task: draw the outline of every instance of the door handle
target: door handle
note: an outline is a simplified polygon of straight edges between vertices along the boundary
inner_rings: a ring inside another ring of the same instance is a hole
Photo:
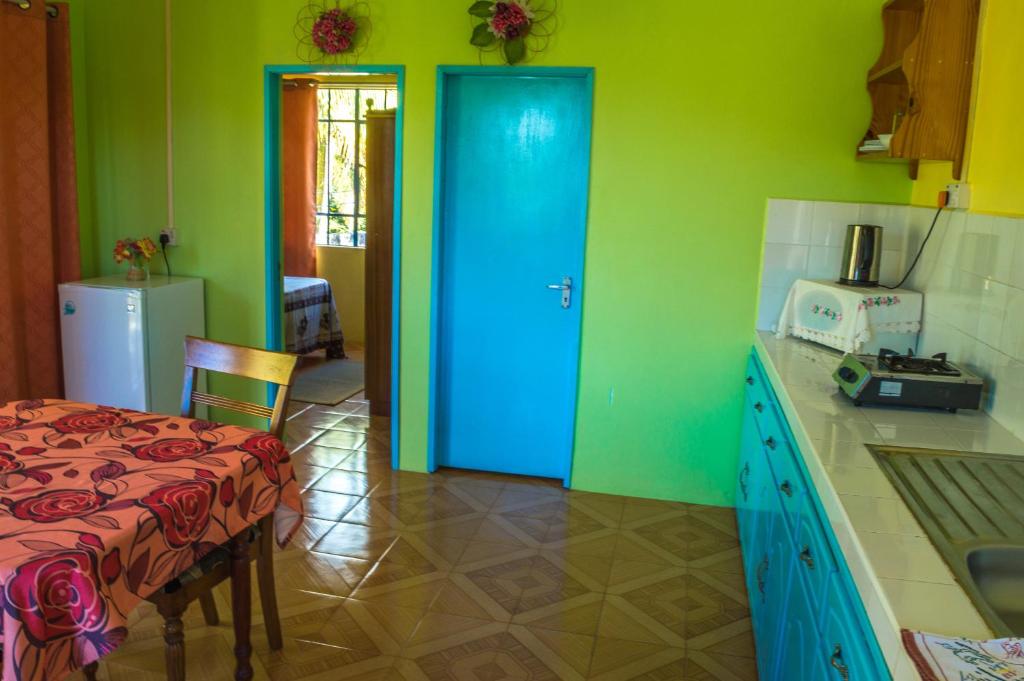
[[[561,305],[563,309],[568,309],[571,304],[572,280],[570,276],[563,276],[561,284],[550,284],[546,285],[546,289],[561,291]]]
[[[802,549],[799,554],[799,558],[810,570],[814,570],[815,565],[809,546],[804,545]]]
[[[849,670],[843,659],[841,646],[836,644],[833,651],[830,662],[831,666],[836,669],[842,681],[849,681]]]

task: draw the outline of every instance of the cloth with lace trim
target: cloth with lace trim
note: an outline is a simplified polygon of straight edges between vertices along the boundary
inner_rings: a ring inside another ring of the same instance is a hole
[[[789,335],[817,342],[844,352],[858,352],[878,334],[915,334],[920,333],[924,294],[906,289],[865,288],[841,285],[832,281],[799,279],[791,287],[777,325],[776,336],[781,339]]]
[[[998,679],[1004,681],[1024,681],[1024,639],[1008,638],[983,641],[947,637],[906,630],[902,630],[903,645],[919,672],[922,681],[943,681],[980,679]]]

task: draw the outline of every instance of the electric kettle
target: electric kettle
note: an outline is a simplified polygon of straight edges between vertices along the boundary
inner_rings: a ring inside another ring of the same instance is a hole
[[[851,224],[847,226],[847,230],[838,283],[845,285],[871,287],[878,285],[882,251],[882,226]]]

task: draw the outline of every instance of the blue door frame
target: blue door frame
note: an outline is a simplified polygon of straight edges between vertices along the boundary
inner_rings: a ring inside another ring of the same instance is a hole
[[[586,79],[592,93],[595,69],[590,67],[463,66],[440,65],[437,69],[435,124],[432,245],[432,265],[430,313],[429,377],[428,382],[429,396],[428,415],[427,466],[429,472],[436,471],[437,408],[438,392],[439,332],[440,328],[439,307],[442,267],[441,257],[444,222],[443,212],[445,172],[445,153],[446,87],[448,77],[468,75],[485,76],[557,77]],[[578,400],[579,346],[577,346],[577,363],[572,367],[573,381],[576,387],[573,403],[569,407],[572,411],[572,425],[568,450],[569,454],[564,464],[563,485],[570,488]],[[578,272],[585,272],[586,229],[585,229]],[[589,190],[583,196],[584,225],[588,225],[589,195]],[[592,140],[592,116],[586,136]],[[582,307],[583,295],[575,298]],[[579,322],[582,328],[582,313]]]
[[[392,343],[391,354],[391,455],[393,468],[399,468],[400,348],[401,234],[403,163],[404,95],[405,67],[398,65],[267,65],[264,70],[265,130],[265,288],[266,310],[265,344],[268,349],[283,350],[283,282],[281,214],[281,76],[320,73],[363,73],[396,75],[398,102],[396,112],[393,247]],[[268,404],[272,404],[275,390],[268,390]]]

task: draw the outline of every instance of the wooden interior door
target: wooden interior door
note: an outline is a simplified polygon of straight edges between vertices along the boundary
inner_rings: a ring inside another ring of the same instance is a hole
[[[367,229],[365,270],[366,314],[365,381],[367,397],[372,415],[391,416],[392,276],[395,134],[395,110],[383,110],[367,112],[366,143],[366,211]]]

